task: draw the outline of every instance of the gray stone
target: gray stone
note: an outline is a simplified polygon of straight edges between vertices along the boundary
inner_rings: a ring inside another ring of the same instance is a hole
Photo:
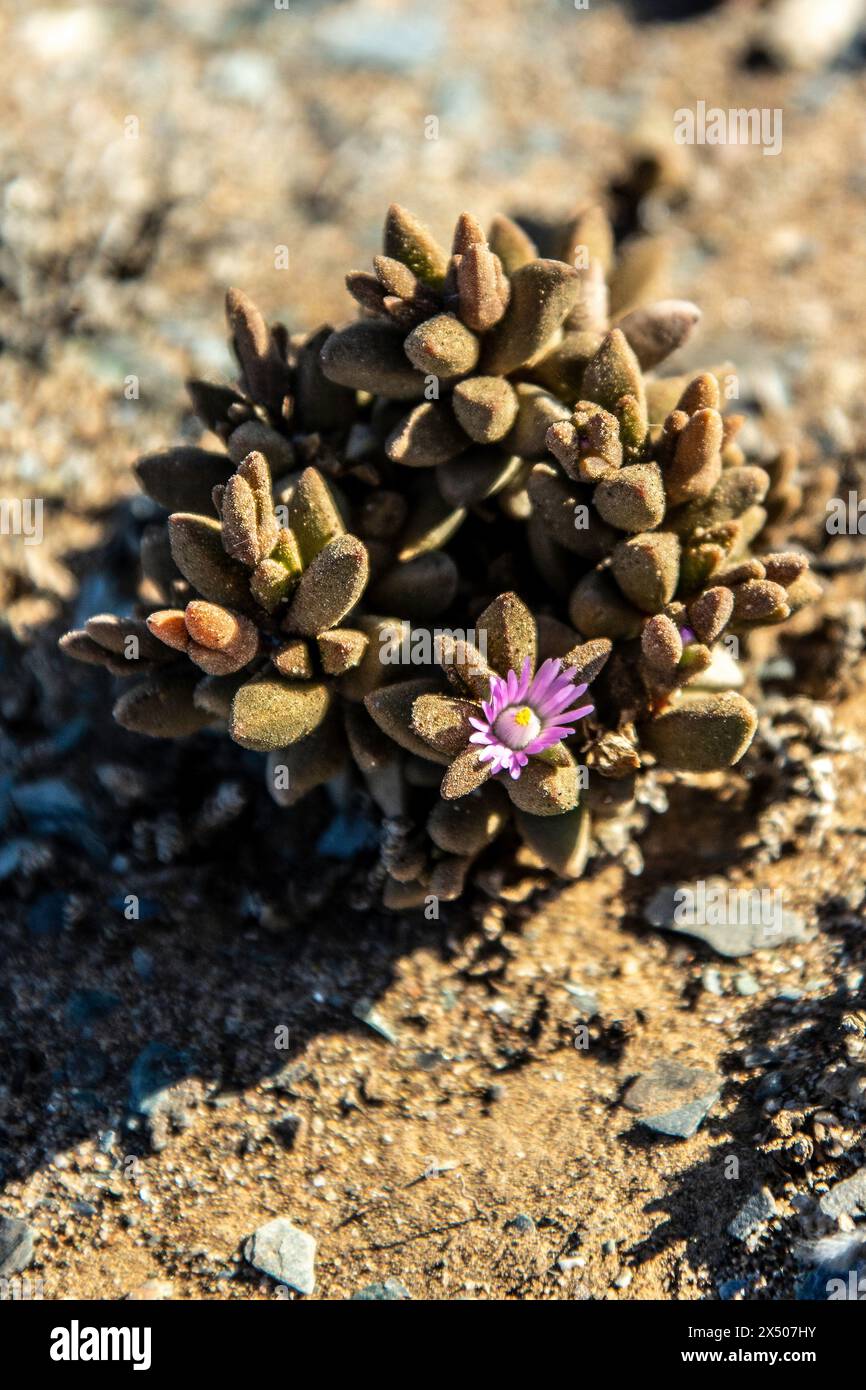
[[[591,1019],[597,1016],[599,1012],[599,1003],[597,995],[593,990],[571,983],[566,983],[564,987],[573,1000],[578,1012],[578,1017],[587,1020]]]
[[[663,1058],[656,1061],[652,1068],[641,1076],[629,1087],[624,1100],[626,1107],[635,1113],[639,1123],[658,1133],[680,1138],[688,1138],[694,1134],[721,1093],[722,1081],[716,1074],[702,1069],[689,1067],[670,1059]]]
[[[352,1294],[350,1301],[402,1301],[411,1300],[411,1294],[402,1282],[394,1278],[389,1278],[379,1283],[373,1283]]]
[[[822,1195],[819,1202],[820,1209],[823,1214],[834,1219],[842,1215],[857,1217],[866,1215],[866,1165],[851,1177],[837,1183],[827,1192]]]
[[[687,921],[681,909],[684,904],[683,893],[696,894],[696,884],[673,885],[669,884],[659,888],[644,907],[644,919],[651,926],[702,941],[723,957],[732,958],[749,955],[761,949],[771,949],[789,942],[802,943],[810,938],[805,921],[798,913],[783,911],[779,919],[767,925],[764,921],[741,920],[745,917],[761,916],[757,910],[753,913],[735,912],[733,921]],[[736,891],[722,880],[713,879],[706,882],[706,891],[721,889],[725,893]],[[712,917],[713,912],[697,912],[695,916]],[[679,912],[681,921],[674,916]]]
[[[507,1227],[522,1234],[535,1231],[536,1225],[533,1219],[528,1214],[520,1213],[506,1223]]]
[[[750,1196],[728,1226],[728,1232],[738,1240],[743,1241],[757,1230],[777,1212],[776,1204],[770,1192],[764,1188]]]
[[[292,1112],[288,1112],[271,1123],[271,1129],[274,1135],[286,1149],[291,1149],[295,1146],[303,1124],[302,1117]]]
[[[279,1217],[272,1220],[256,1230],[245,1242],[244,1255],[249,1264],[278,1282],[303,1294],[311,1294],[315,1286],[314,1264],[316,1249],[316,1239],[292,1224],[288,1219]]]
[[[737,974],[734,981],[736,991],[739,995],[744,997],[751,996],[757,993],[760,987],[758,982],[753,975],[745,971]]]
[[[0,1213],[0,1277],[7,1277],[21,1272],[31,1263],[34,1252],[33,1234],[26,1221]]]

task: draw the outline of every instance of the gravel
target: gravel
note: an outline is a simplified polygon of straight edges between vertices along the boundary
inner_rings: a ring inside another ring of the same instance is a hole
[[[627,1108],[636,1114],[639,1123],[657,1133],[685,1139],[694,1135],[720,1094],[722,1086],[721,1078],[706,1070],[688,1067],[674,1060],[662,1058],[656,1061],[651,1070],[641,1075],[628,1089],[624,1102]]]

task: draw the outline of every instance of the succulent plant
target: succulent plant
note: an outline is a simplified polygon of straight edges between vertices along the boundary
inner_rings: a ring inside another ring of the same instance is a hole
[[[607,219],[594,208],[550,234],[555,256],[543,258],[520,225],[499,216],[486,235],[471,215],[460,216],[449,255],[411,214],[392,206],[374,273],[352,272],[346,281],[362,312],[354,323],[298,340],[267,324],[243,294],[230,291],[227,315],[241,374],[237,387],[190,383],[195,409],[227,451],[179,448],[138,462],[138,480],[169,517],[143,535],[140,617],[99,616],[61,640],[69,655],[139,679],[114,706],[119,723],[138,733],[177,738],[214,724],[245,748],[268,752],[269,786],[279,804],[292,804],[325,781],[337,791],[361,783],[383,815],[381,860],[387,904],[399,907],[458,897],[472,868],[493,844],[505,863],[518,853],[564,877],[578,877],[595,845],[591,818],[626,816],[644,767],[695,773],[724,770],[742,759],[756,729],[756,712],[740,691],[744,669],[726,651],[756,626],[780,624],[819,592],[802,553],[769,548],[796,509],[798,483],[790,454],[767,468],[749,465],[736,439],[742,417],[723,413],[725,376],[663,377],[655,369],[688,338],[700,315],[685,301],[638,302],[648,269],[634,253],[617,260]]]

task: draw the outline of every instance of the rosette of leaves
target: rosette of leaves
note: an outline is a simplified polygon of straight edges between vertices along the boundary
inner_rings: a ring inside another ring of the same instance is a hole
[[[182,736],[208,723],[223,719],[233,740],[246,748],[270,752],[298,748],[288,759],[287,790],[293,798],[336,773],[345,754],[345,741],[331,716],[340,682],[363,666],[370,631],[351,622],[370,576],[365,544],[347,531],[330,487],[314,467],[293,476],[283,490],[285,525],[275,509],[269,465],[263,455],[253,451],[214,492],[215,516],[174,511],[167,520],[168,552],[148,575],[155,588],[175,604],[152,611],[145,619],[93,618],[83,631],[67,634],[62,643],[71,656],[105,665],[114,675],[147,675],[120,698],[114,710],[118,722],[135,732],[160,737]]]
[[[694,304],[667,300],[640,311],[624,312],[651,266],[616,267],[610,226],[600,209],[590,209],[554,234],[555,257],[541,257],[534,242],[518,224],[500,215],[486,232],[468,212],[458,219],[449,254],[407,210],[393,204],[385,223],[383,253],[375,258],[373,272],[351,272],[346,282],[361,307],[361,318],[327,338],[322,349],[323,370],[331,381],[387,400],[375,419],[385,456],[403,472],[414,471],[413,493],[420,497],[436,546],[455,532],[470,509],[495,496],[508,514],[526,517],[530,510],[525,488],[532,462],[546,457],[546,433],[551,424],[568,418],[570,404],[579,397],[583,371],[610,324],[611,304],[645,366],[654,366],[684,341],[699,317]],[[413,540],[424,532],[416,523]]]
[[[734,690],[683,688],[719,685],[713,674],[714,649],[725,635],[742,635],[754,627],[782,623],[818,593],[805,556],[795,552],[753,553],[768,518],[764,503],[772,480],[765,469],[748,464],[735,438],[743,417],[721,415],[721,381],[710,372],[686,382],[673,407],[658,424],[652,422],[650,397],[638,357],[621,329],[612,329],[588,363],[583,376],[583,395],[569,420],[551,426],[547,441],[560,469],[537,464],[528,484],[537,519],[536,557],[565,599],[571,623],[588,637],[608,637],[616,646],[606,677],[612,706],[640,725],[641,744],[667,767],[695,771],[723,768],[739,760],[754,735],[757,715],[746,699]]]
[[[491,678],[505,678],[527,666],[532,673],[548,658],[556,658],[562,671],[582,686],[592,683],[608,659],[612,643],[603,639],[580,642],[566,625],[536,621],[528,607],[513,593],[504,593],[487,606],[474,623],[478,644],[444,635],[437,649],[440,676],[413,678],[368,693],[364,704],[380,730],[416,762],[429,765],[431,774],[415,778],[439,789],[421,824],[386,847],[385,862],[390,878],[385,900],[395,907],[421,903],[429,893],[446,901],[458,897],[474,861],[500,836],[516,833],[542,864],[562,877],[577,877],[583,871],[590,844],[589,806],[583,794],[577,752],[589,743],[585,728],[530,757],[518,777],[498,772],[473,739],[474,725],[491,690]]]

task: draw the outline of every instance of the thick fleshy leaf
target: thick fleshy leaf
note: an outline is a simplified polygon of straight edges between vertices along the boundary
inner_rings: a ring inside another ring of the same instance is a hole
[[[289,611],[287,622],[290,630],[305,635],[313,636],[337,625],[355,607],[364,591],[370,573],[367,552],[362,542],[352,535],[343,535],[329,542],[300,577]]]
[[[387,214],[383,239],[384,254],[403,263],[423,282],[435,288],[440,286],[444,278],[448,262],[447,254],[424,225],[406,209],[395,203],[390,206]]]
[[[270,752],[267,760],[266,783],[271,796],[281,806],[293,806],[316,787],[338,775],[346,761],[347,749],[339,721],[332,712],[313,732],[294,744]]]
[[[518,778],[502,777],[501,781],[514,805],[521,811],[533,816],[557,816],[573,810],[578,804],[580,793],[577,763],[563,748],[560,762],[549,762],[537,757],[531,757]]]
[[[170,676],[166,674],[153,677],[126,690],[115,705],[113,712],[115,720],[124,728],[135,733],[157,738],[182,738],[196,732],[212,721],[213,716],[194,702],[194,693],[198,678],[194,676]]]
[[[448,762],[448,757],[434,748],[415,732],[412,721],[413,704],[423,695],[433,693],[437,687],[437,682],[424,678],[416,678],[380,688],[366,696],[364,703],[368,712],[382,731],[408,752],[427,760],[444,764]]]
[[[378,394],[396,400],[414,400],[424,395],[425,377],[415,369],[403,350],[405,334],[400,328],[381,320],[363,319],[329,335],[321,350],[322,369],[326,377],[339,385]]]
[[[434,467],[456,457],[466,449],[469,441],[457,421],[449,403],[436,401],[417,405],[392,431],[386,443],[386,453],[392,461],[414,468]]]
[[[313,467],[303,470],[291,491],[288,504],[289,528],[297,541],[303,565],[307,566],[330,541],[344,534],[345,528],[340,513],[330,489],[319,471]]]
[[[757,714],[746,699],[738,693],[730,691],[719,695],[686,695],[669,710],[643,726],[642,735],[646,745],[663,766],[673,769],[700,772],[727,768],[740,760],[751,742],[757,727]]]
[[[423,321],[406,338],[404,349],[407,357],[418,372],[445,380],[464,375],[472,371],[478,362],[480,347],[479,340],[454,314],[440,314]]]
[[[243,747],[260,751],[269,751],[286,747],[309,735],[324,719],[331,702],[330,692],[324,684],[311,682],[292,682],[275,675],[266,675],[242,685],[233,699],[229,728],[231,738]]]
[[[135,471],[144,492],[159,505],[170,511],[210,514],[213,487],[225,484],[232,471],[232,461],[225,455],[194,447],[176,447],[166,451],[143,456],[135,463]]]
[[[481,362],[482,373],[489,375],[506,375],[529,362],[540,353],[563,322],[575,302],[579,292],[579,275],[573,267],[551,260],[536,260],[522,266],[511,276],[511,297],[505,315],[486,337]]]
[[[454,389],[453,400],[454,413],[462,429],[477,443],[488,444],[501,440],[511,428],[516,418],[518,407],[518,397],[510,383],[502,377],[476,376],[462,382]]]
[[[437,693],[421,694],[413,703],[411,720],[413,729],[425,742],[438,751],[452,757],[457,756],[468,744],[473,731],[470,719],[479,715],[480,707],[472,701]]]
[[[701,316],[698,307],[689,301],[679,300],[663,300],[633,310],[618,322],[617,326],[625,335],[642,369],[647,371],[656,366],[686,342]]]
[[[448,853],[474,857],[495,839],[507,821],[507,803],[494,785],[488,783],[479,789],[457,800],[437,802],[427,822],[427,830],[436,847]]]
[[[660,532],[640,533],[617,544],[612,553],[611,568],[618,585],[628,600],[643,612],[656,614],[667,605],[676,591],[679,575],[680,542],[674,532]]]
[[[249,610],[251,600],[247,571],[238,562],[227,555],[222,545],[222,531],[219,522],[208,517],[175,512],[169,519],[169,533],[172,557],[179,570],[197,592],[205,599],[244,610]]]
[[[580,805],[572,811],[557,815],[533,815],[520,810],[515,811],[516,825],[522,839],[550,870],[564,878],[577,879],[582,875],[587,861],[590,843],[590,816],[585,806]]]
[[[537,635],[535,619],[526,605],[513,591],[498,595],[484,610],[475,621],[475,629],[479,636],[479,644],[483,633],[488,665],[503,677],[511,670],[519,674],[525,661],[529,659],[530,669],[535,670],[537,655]]]

